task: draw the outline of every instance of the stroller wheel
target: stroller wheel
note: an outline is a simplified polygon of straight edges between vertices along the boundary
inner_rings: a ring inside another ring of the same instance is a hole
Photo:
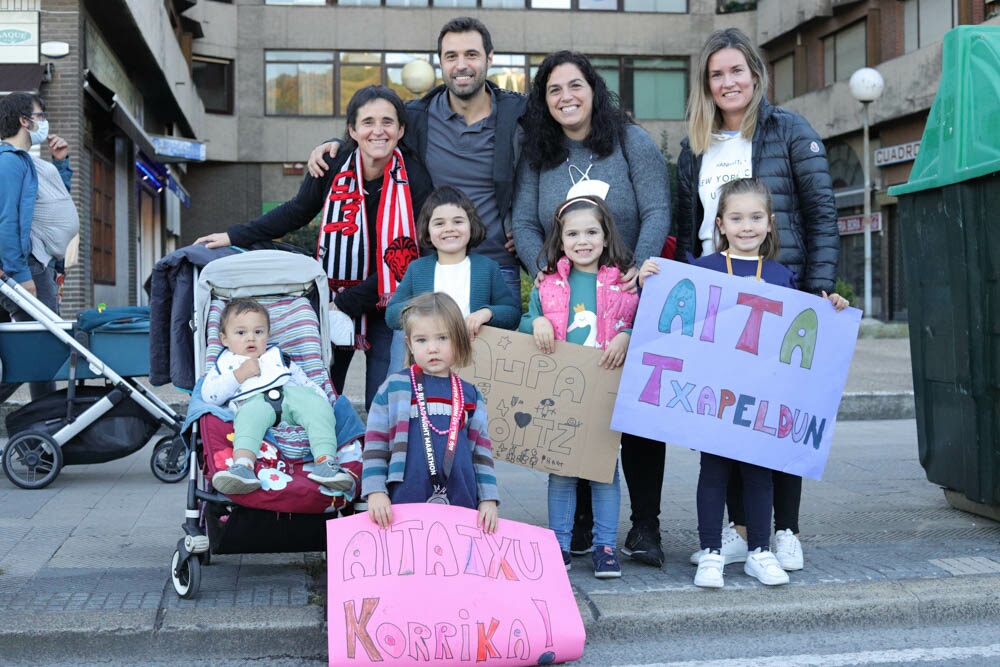
[[[201,580],[201,564],[198,556],[191,554],[185,560],[182,556],[180,550],[174,550],[171,566],[171,577],[174,588],[179,597],[186,599],[193,598],[199,592]]]
[[[165,436],[156,442],[151,458],[150,465],[152,472],[156,478],[165,483],[177,483],[186,477],[189,466],[188,447],[182,436],[175,436]]]
[[[49,485],[58,475],[63,464],[63,454],[61,448],[51,436],[45,432],[28,430],[18,434],[9,440],[3,450],[2,465],[5,475],[17,486],[27,489],[40,489]]]

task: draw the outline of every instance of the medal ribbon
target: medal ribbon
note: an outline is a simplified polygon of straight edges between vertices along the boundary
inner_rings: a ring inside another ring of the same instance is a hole
[[[449,426],[446,432],[436,428],[430,421],[426,406],[423,384],[423,371],[417,364],[413,364],[410,370],[411,382],[418,409],[428,468],[435,495],[446,495],[446,479],[453,465],[458,435],[464,409],[464,398],[461,381],[456,374],[450,373],[452,394],[451,401],[451,414]],[[431,430],[440,435],[448,435],[442,471],[439,471],[434,455]]]

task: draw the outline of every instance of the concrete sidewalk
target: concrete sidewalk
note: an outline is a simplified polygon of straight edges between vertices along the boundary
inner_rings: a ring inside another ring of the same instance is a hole
[[[624,559],[621,580],[595,580],[589,558],[576,558],[570,576],[591,641],[668,632],[675,635],[746,630],[780,621],[786,629],[903,624],[1000,616],[1000,524],[952,509],[919,467],[913,419],[838,421],[824,481],[805,480],[801,524],[806,567],[784,587],[769,590],[743,574],[739,564],[727,567],[726,587],[721,592],[696,589],[688,557],[697,547],[695,493],[698,471],[698,453],[668,446],[661,519],[667,563],[659,570]],[[5,664],[43,664],[82,657],[116,659],[134,664],[163,659],[302,657],[323,661],[326,651],[323,599],[325,570],[320,554],[218,555],[203,569],[201,592],[195,600],[179,600],[170,584],[169,566],[184,516],[186,484],[164,485],[150,475],[148,446],[127,458],[99,465],[68,467],[48,489],[25,492],[0,476],[0,654]],[[861,339],[847,390],[867,402],[880,394],[905,397],[911,390],[907,339]],[[546,525],[545,474],[500,463],[501,519]],[[628,527],[628,498],[624,483],[619,545]],[[349,394],[359,395],[360,377],[352,374]]]
[[[699,456],[685,449],[668,447],[661,524],[667,561],[662,570],[624,560],[621,580],[595,580],[588,558],[576,558],[570,576],[591,641],[667,632],[676,635],[747,630],[781,621],[787,629],[902,624],[1000,616],[1000,524],[950,508],[938,488],[927,482],[916,458],[915,424],[912,420],[846,422],[838,424],[825,480],[804,482],[801,535],[807,566],[780,589],[765,589],[734,565],[727,567],[726,589],[711,592],[693,587],[694,568],[686,559],[697,546],[694,500]],[[323,658],[325,651],[322,562],[317,554],[215,556],[203,571],[201,594],[194,600],[179,600],[169,582],[169,563],[183,518],[185,485],[161,485],[148,472],[149,447],[124,459],[99,465],[68,467],[47,490],[23,491],[0,479],[0,652],[6,664],[67,660],[79,655],[126,658],[136,663],[166,654],[179,658],[291,656]],[[504,463],[498,467],[504,519],[545,525],[545,475]],[[628,500],[623,488],[621,543],[627,528]]]

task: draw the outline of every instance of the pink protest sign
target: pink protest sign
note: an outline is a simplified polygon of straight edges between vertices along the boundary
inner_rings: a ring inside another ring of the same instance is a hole
[[[500,518],[498,532],[488,536],[476,527],[477,511],[435,504],[402,504],[393,506],[393,525],[382,531],[365,513],[327,522],[329,665],[470,665],[481,663],[498,666],[547,664],[578,659],[583,653],[586,632],[552,531]]]

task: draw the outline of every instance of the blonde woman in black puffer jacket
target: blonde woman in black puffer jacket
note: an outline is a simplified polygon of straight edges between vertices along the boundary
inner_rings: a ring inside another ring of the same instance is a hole
[[[683,140],[678,163],[678,213],[673,225],[677,238],[677,259],[685,261],[689,253],[695,257],[714,252],[713,237],[719,187],[728,180],[755,177],[769,187],[780,244],[778,261],[796,273],[798,288],[819,295],[822,291],[833,293],[840,249],[834,197],[825,148],[819,136],[802,116],[768,104],[765,95],[768,87],[767,68],[749,38],[736,28],[715,31],[708,39],[699,57],[699,82],[692,86],[688,102],[688,137]],[[803,555],[798,536],[802,478],[777,471],[773,474],[774,489],[775,555],[785,571],[803,569]],[[747,561],[747,548],[741,478],[733,474],[728,486],[727,501],[731,527],[724,529],[722,551],[726,564]],[[698,564],[699,551],[690,557],[693,564]]]

